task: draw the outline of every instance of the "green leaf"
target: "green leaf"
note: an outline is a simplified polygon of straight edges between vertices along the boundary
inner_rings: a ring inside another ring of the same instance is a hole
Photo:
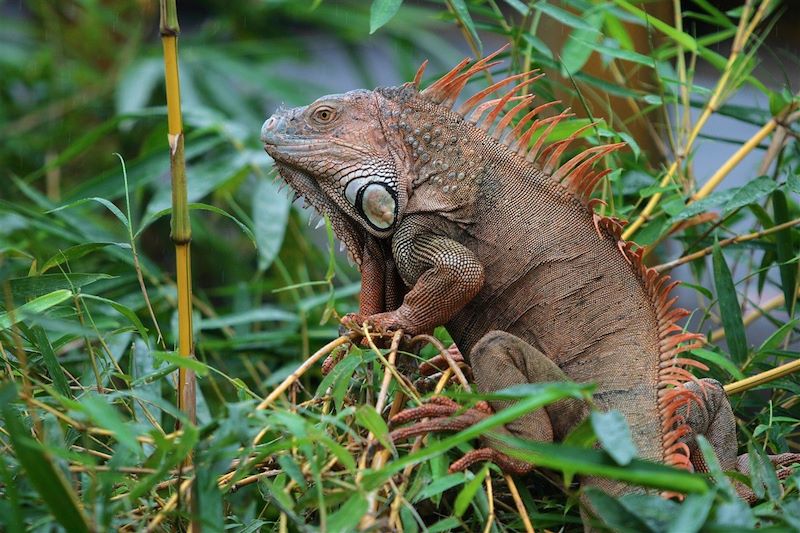
[[[793,233],[792,228],[787,228],[775,233],[776,249],[776,259],[778,263],[782,290],[784,294],[784,305],[788,314],[792,316],[795,304],[797,289],[797,258],[794,252]],[[791,221],[786,197],[783,191],[777,190],[772,193],[773,212],[776,225]]]
[[[721,317],[729,350],[735,362],[740,365],[745,361],[748,351],[747,342],[742,317],[741,310],[730,271],[717,241],[713,248],[713,265],[714,281],[718,299]]]
[[[770,335],[761,345],[758,350],[759,353],[765,353],[774,351],[779,349],[782,342],[791,332],[800,319],[793,319],[784,324],[777,330]]]
[[[601,13],[596,10],[586,13],[584,17],[586,21],[592,28],[591,30],[579,29],[573,29],[565,43],[560,55],[564,75],[570,74],[582,70],[594,50],[600,35],[599,29],[602,25],[603,18]]]
[[[344,397],[350,384],[351,378],[355,370],[362,361],[361,354],[350,354],[336,364],[332,370],[324,377],[316,391],[315,396],[318,397],[326,393],[327,389],[333,387],[332,394],[337,410],[341,410],[342,408]]]
[[[718,366],[726,371],[737,380],[746,378],[739,368],[723,355],[703,348],[697,348],[690,351],[695,356]]]
[[[603,448],[619,465],[624,466],[630,463],[632,459],[636,456],[637,452],[629,427],[623,415],[618,411],[613,410],[608,412],[594,411],[590,414],[591,425]]]
[[[36,298],[20,306],[9,312],[0,313],[0,330],[8,328],[28,317],[38,315],[42,313],[48,309],[65,301],[72,297],[73,293],[69,290],[61,289]]]
[[[17,397],[16,386],[12,383],[5,383],[0,388],[0,411],[3,417],[8,438],[19,462],[27,474],[27,480],[37,491],[55,519],[69,532],[82,532],[97,531],[90,524],[82,509],[77,495],[65,478],[61,470],[55,467],[47,450],[37,441],[33,439],[13,405]]]
[[[468,9],[464,0],[449,0],[449,3],[453,9],[458,20],[467,30],[471,38],[477,47],[479,51],[482,50],[482,44]]]
[[[335,512],[328,517],[327,526],[328,531],[335,533],[341,532],[344,533],[357,530],[357,526],[359,522],[368,510],[368,503],[365,497],[359,493],[355,493]]]
[[[117,246],[121,248],[130,248],[130,245],[126,243],[104,242],[81,243],[60,251],[47,260],[39,269],[38,273],[41,274],[54,267],[73,260],[77,259],[97,250],[110,246]]]
[[[669,526],[667,533],[696,533],[702,528],[708,516],[713,504],[716,495],[716,491],[712,490],[702,494],[693,494],[687,496],[674,520]]]
[[[413,499],[413,504],[431,497],[440,495],[451,488],[465,482],[465,472],[455,472],[457,473],[450,474],[440,477],[436,477],[419,492]]]
[[[559,444],[536,442],[498,433],[495,438],[506,443],[510,447],[500,449],[507,454],[529,462],[537,466],[584,475],[605,477],[642,486],[682,492],[705,492],[709,487],[701,476],[661,464],[633,458],[626,466],[620,466],[606,453],[600,450],[581,448]]]
[[[594,487],[587,487],[583,492],[588,497],[593,509],[606,525],[612,528],[613,531],[637,533],[653,531],[647,526],[646,522],[636,515],[614,498]]]
[[[138,436],[131,429],[130,424],[122,419],[114,406],[109,401],[107,397],[92,392],[83,397],[80,401],[80,405],[85,413],[100,427],[111,431],[119,444],[124,448],[138,456],[142,453],[142,449],[136,438]]]
[[[776,502],[780,500],[782,491],[781,486],[775,471],[774,467],[765,453],[757,445],[756,447],[751,439],[747,444],[752,489],[757,497],[760,499],[766,494],[770,500]]]
[[[152,354],[155,358],[172,364],[178,367],[187,369],[193,371],[199,376],[204,376],[208,374],[209,368],[206,364],[192,357],[188,357],[182,356],[176,352],[153,351]]]
[[[129,222],[127,218],[116,205],[104,198],[96,197],[91,197],[78,200],[51,210],[47,211],[48,214],[71,208],[88,202],[94,202],[99,203],[107,208],[126,228],[129,226]]]
[[[370,29],[369,33],[372,34],[378,29],[390,21],[399,10],[402,4],[403,0],[373,0],[370,11]]]
[[[461,517],[467,509],[474,498],[482,483],[489,471],[488,465],[484,465],[477,475],[476,475],[466,483],[457,496],[454,505],[453,514],[458,517]]]
[[[57,391],[67,398],[74,398],[63,370],[56,356],[44,330],[41,326],[36,326],[31,329],[31,340],[41,352],[45,365]]]
[[[378,439],[382,446],[387,449],[394,450],[393,442],[388,438],[389,431],[385,421],[377,412],[373,406],[366,404],[360,406],[356,411],[355,416],[357,424],[363,427],[372,433],[374,437]]]
[[[38,275],[8,279],[10,285],[12,294],[15,298],[24,299],[28,299],[61,289],[76,289],[104,279],[112,279],[115,277],[106,274],[74,273],[60,273],[54,274]]]
[[[586,21],[581,17],[547,2],[536,2],[533,6],[534,9],[569,27],[582,30],[586,32],[593,32],[597,33],[599,28]]]
[[[118,312],[128,319],[134,326],[143,339],[148,339],[147,329],[143,324],[134,311],[128,307],[115,301],[102,297],[83,293],[79,295],[82,300],[92,300],[102,302],[107,304],[114,308]]]
[[[756,202],[777,189],[777,184],[774,180],[767,176],[760,176],[737,189],[733,196],[728,200],[723,209],[723,214],[727,214],[746,205]]]
[[[266,270],[276,258],[282,245],[287,225],[291,202],[285,195],[280,193],[276,184],[266,179],[260,179],[257,183],[253,198],[253,219],[255,238],[258,249],[258,267],[260,271]]]
[[[626,0],[613,0],[616,4],[636,17],[649,26],[653,27],[667,36],[682,46],[688,51],[693,52],[697,51],[697,42],[689,35],[656,18],[644,11],[632,5]]]

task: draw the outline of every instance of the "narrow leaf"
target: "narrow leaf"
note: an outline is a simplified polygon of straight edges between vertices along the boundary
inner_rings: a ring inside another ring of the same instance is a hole
[[[748,347],[742,317],[741,308],[739,304],[732,277],[718,242],[715,242],[713,249],[713,265],[714,279],[724,331],[729,350],[736,363],[741,365],[747,357]]]
[[[454,509],[453,513],[458,517],[462,516],[474,498],[489,470],[487,465],[484,466],[479,473],[466,483],[457,496],[454,505]]]
[[[73,398],[72,392],[69,387],[65,374],[56,356],[44,330],[41,326],[36,326],[31,329],[31,340],[41,352],[45,365],[56,389],[59,393],[68,398]]]
[[[778,263],[782,289],[784,294],[786,311],[792,316],[794,307],[797,284],[797,265],[793,241],[792,228],[787,228],[775,233],[776,249],[776,258]],[[776,224],[782,224],[790,220],[786,197],[783,191],[776,190],[772,195],[774,218]]]
[[[255,239],[258,247],[258,268],[262,271],[268,268],[277,256],[283,242],[291,204],[288,198],[279,192],[277,185],[266,179],[261,179],[257,183],[253,199],[253,218]]]
[[[8,328],[29,316],[34,316],[42,313],[48,309],[63,302],[72,297],[73,293],[69,290],[64,289],[54,291],[48,294],[38,297],[23,305],[11,311],[0,313],[0,330]]]

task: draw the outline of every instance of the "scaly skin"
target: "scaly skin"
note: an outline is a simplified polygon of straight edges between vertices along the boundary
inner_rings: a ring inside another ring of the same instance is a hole
[[[672,308],[667,281],[642,265],[641,254],[620,240],[620,223],[596,215],[587,199],[601,174],[590,171],[593,163],[616,146],[593,148],[559,167],[557,159],[570,142],[545,148],[529,141],[531,132],[545,132],[565,116],[541,120],[531,108],[531,98],[512,96],[479,108],[477,96],[457,111],[451,107],[467,79],[492,65],[485,59],[463,73],[464,63],[422,92],[414,84],[323,97],[307,107],[277,111],[262,127],[262,141],[289,185],[332,221],[333,227],[362,271],[360,312],[342,320],[351,328],[365,321],[378,330],[424,333],[444,323],[472,367],[479,392],[490,392],[517,384],[562,379],[597,383],[596,405],[603,410],[616,409],[626,417],[641,458],[703,470],[704,462],[693,444],[693,434],[707,435],[726,469],[737,469],[735,426],[729,404],[718,384],[707,381],[703,391],[683,385],[691,378],[684,366],[703,366],[680,355],[698,336],[682,333],[675,323],[685,312]],[[505,430],[524,437],[546,441],[560,439],[587,414],[584,405],[562,402],[509,423]],[[433,430],[459,430],[487,415],[485,410],[473,409],[451,418],[457,410],[452,404],[439,402],[400,415],[397,424],[435,415],[433,420],[394,432],[397,439]],[[490,444],[453,466],[462,469],[474,460],[493,460],[508,471],[521,472],[530,468],[492,449]],[[612,481],[593,478],[582,480],[617,495],[632,488]],[[521,102],[507,115],[502,115],[508,102]],[[513,132],[511,119],[518,113],[524,116]],[[794,454],[780,464],[800,459]]]

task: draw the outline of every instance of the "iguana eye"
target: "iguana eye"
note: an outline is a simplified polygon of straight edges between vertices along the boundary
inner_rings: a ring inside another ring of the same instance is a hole
[[[312,117],[315,121],[321,124],[326,124],[331,122],[335,117],[335,111],[333,108],[326,106],[320,106],[313,112]]]

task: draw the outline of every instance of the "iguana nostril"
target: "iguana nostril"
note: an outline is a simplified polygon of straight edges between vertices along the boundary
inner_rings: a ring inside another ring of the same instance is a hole
[[[263,142],[267,143],[274,139],[275,135],[278,133],[283,122],[283,120],[273,115],[273,116],[266,120],[262,127],[260,136],[262,141]]]

